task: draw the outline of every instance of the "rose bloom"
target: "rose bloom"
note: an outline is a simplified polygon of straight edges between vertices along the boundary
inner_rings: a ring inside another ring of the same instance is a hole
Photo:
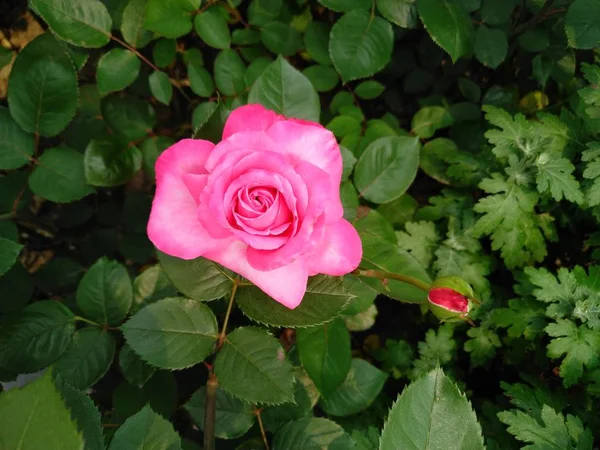
[[[340,195],[340,186],[343,167],[340,149],[332,133],[316,123],[297,119],[287,119],[259,105],[247,105],[233,111],[225,124],[222,141],[216,145],[206,140],[184,139],[164,151],[156,161],[156,191],[148,226],[148,236],[159,250],[169,255],[188,260],[202,256],[226,267],[248,279],[278,302],[292,309],[299,305],[305,293],[308,277],[316,274],[343,275],[358,267],[362,254],[361,241],[354,227],[344,219]]]

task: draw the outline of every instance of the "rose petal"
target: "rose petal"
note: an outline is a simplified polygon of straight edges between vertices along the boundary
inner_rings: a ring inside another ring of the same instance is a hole
[[[305,256],[308,263],[310,276],[318,274],[323,274],[339,276],[349,273],[358,267],[362,258],[362,246],[360,238],[355,228],[347,221],[343,219],[335,223],[327,225],[325,229],[324,235],[319,246],[310,255]]]
[[[265,151],[275,151],[275,144],[271,138],[263,131],[243,131],[235,134],[217,144],[210,154],[205,164],[206,170],[212,173],[218,165],[225,167],[231,167],[233,162],[230,156],[238,151],[244,150],[246,154]],[[241,158],[238,154],[237,159]]]
[[[278,302],[289,308],[293,309],[299,305],[305,293],[308,279],[306,263],[302,260],[296,261],[282,268],[267,272],[256,270],[248,264],[246,255],[247,245],[239,241],[232,241],[229,245],[205,254],[205,257],[214,261],[245,277]]]
[[[227,139],[233,134],[245,131],[264,131],[277,121],[285,119],[273,111],[269,110],[258,104],[249,104],[235,109],[229,116],[224,127],[223,134],[223,140]]]
[[[190,173],[196,173],[201,178],[205,173],[204,164],[209,152],[213,149],[213,144],[207,141],[186,139],[165,150],[159,157],[156,164],[156,179],[157,185],[147,229],[148,236],[158,249],[170,255],[185,259],[192,259],[201,255],[206,251],[216,248],[219,244],[213,240],[202,225],[197,219],[197,205],[194,196],[197,184],[193,182],[186,183],[183,178]]]

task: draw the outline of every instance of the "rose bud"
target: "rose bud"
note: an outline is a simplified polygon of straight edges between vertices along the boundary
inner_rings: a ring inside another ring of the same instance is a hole
[[[428,293],[428,306],[432,313],[442,321],[447,321],[466,320],[471,306],[471,300],[474,299],[474,293],[472,288],[467,282],[460,278],[455,276],[440,277],[433,283]]]

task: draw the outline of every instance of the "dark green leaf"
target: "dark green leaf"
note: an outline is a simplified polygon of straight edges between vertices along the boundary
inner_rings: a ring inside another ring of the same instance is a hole
[[[569,44],[572,47],[580,49],[591,49],[597,46],[600,42],[600,4],[594,0],[575,0],[569,7],[565,19],[565,28]]]
[[[370,100],[378,97],[382,94],[385,89],[384,85],[376,81],[372,80],[368,80],[359,84],[354,90],[355,94],[361,99]]]
[[[125,41],[133,47],[138,49],[146,46],[150,41],[152,37],[152,33],[143,27],[148,0],[129,0],[123,11],[122,19],[120,29]]]
[[[23,246],[11,240],[1,237],[0,238],[0,276],[7,272],[15,263],[21,250],[22,250]]]
[[[453,120],[452,116],[446,108],[438,106],[427,106],[422,108],[413,116],[411,125],[413,133],[424,139],[431,138],[438,129],[446,128],[451,125]]]
[[[141,62],[133,52],[124,49],[116,48],[108,52],[99,59],[96,73],[98,90],[101,95],[105,95],[111,92],[123,90],[134,82],[138,76],[141,65]]]
[[[121,96],[114,94],[107,97],[102,100],[102,116],[110,128],[124,144],[139,140],[145,137],[149,134],[156,123],[155,111],[151,105],[139,98],[127,95]]]
[[[317,63],[325,65],[331,65],[332,63],[329,53],[329,40],[330,28],[326,23],[318,21],[311,21],[308,26],[304,35],[304,44],[306,49],[309,54]]]
[[[12,118],[8,109],[4,107],[0,107],[0,169],[8,170],[17,169],[29,162],[34,152],[34,136],[25,132]]]
[[[119,366],[123,375],[128,382],[133,385],[140,388],[153,376],[157,369],[149,365],[145,362],[133,351],[129,345],[125,344],[122,348],[119,355]]]
[[[126,421],[117,431],[112,439],[108,450],[142,450],[150,448],[154,448],[164,450],[181,450],[181,445],[180,438],[173,428],[171,423],[153,411],[149,406],[145,407]]]
[[[214,75],[216,86],[221,93],[228,96],[232,96],[243,92],[246,88],[244,79],[245,67],[243,62],[237,52],[233,50],[224,50],[216,56],[214,67]]]
[[[196,94],[202,97],[210,97],[214,92],[215,88],[215,84],[210,72],[205,68],[196,64],[188,64],[188,75],[192,91]]]
[[[85,178],[88,184],[95,186],[101,186],[106,187],[117,186],[125,183],[141,168],[142,160],[141,152],[135,147],[119,142],[117,139],[107,136],[101,139],[95,139],[90,142],[85,151],[84,158],[84,164]]]
[[[262,42],[267,49],[276,54],[279,54],[285,56],[290,56],[299,51],[302,47],[302,37],[300,33],[290,25],[276,21],[272,21],[265,25],[261,30],[261,36]]]
[[[188,34],[192,29],[193,12],[197,10],[200,6],[201,0],[170,0],[166,2],[162,0],[148,0],[146,9],[146,13],[144,27],[159,34],[168,38],[176,38]]]
[[[273,441],[273,450],[320,450],[324,448],[328,450],[346,450],[352,448],[355,443],[345,431],[343,428],[334,422],[324,418],[305,418],[288,423],[279,429],[275,435]]]
[[[177,43],[176,39],[158,39],[155,44],[152,52],[155,65],[160,68],[165,68],[172,64],[175,60],[177,52]]]
[[[377,9],[383,17],[401,27],[406,28],[416,28],[418,24],[418,17],[416,5],[416,0],[377,0]]]
[[[231,38],[229,27],[226,21],[220,12],[216,9],[211,8],[196,16],[194,23],[195,30],[204,42],[211,47],[219,49],[226,49],[230,48]]]
[[[270,21],[275,19],[279,16],[282,6],[283,0],[252,0],[249,5],[248,10],[248,20],[249,24],[257,26],[262,26]]]
[[[173,88],[170,81],[169,76],[165,72],[159,71],[154,71],[149,77],[149,84],[152,95],[161,103],[169,106],[173,93]]]
[[[368,10],[372,4],[370,0],[318,0],[322,5],[332,10],[339,12],[348,12],[357,9],[361,9]]]
[[[310,81],[317,92],[325,92],[330,91],[336,87],[339,81],[339,76],[336,70],[330,66],[314,65],[306,68],[302,72]]]
[[[484,25],[481,25],[475,34],[475,46],[474,48],[477,59],[484,65],[491,68],[495,68],[503,62],[506,57],[508,50],[508,38],[505,32],[501,30],[488,28]]]

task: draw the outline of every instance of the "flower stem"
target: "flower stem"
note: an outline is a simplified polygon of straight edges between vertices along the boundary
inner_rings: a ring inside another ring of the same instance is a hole
[[[102,327],[102,325],[101,324],[90,320],[80,316],[75,316],[74,319],[76,321],[84,322],[97,327]]]
[[[261,414],[261,409],[257,409],[255,412],[263,441],[266,450],[270,450],[264,426],[262,421]]]
[[[357,269],[350,273],[356,276],[369,278],[373,278],[385,280],[390,279],[403,282],[414,286],[426,292],[428,292],[430,288],[430,284],[411,276],[394,273],[383,271],[371,269]]]

